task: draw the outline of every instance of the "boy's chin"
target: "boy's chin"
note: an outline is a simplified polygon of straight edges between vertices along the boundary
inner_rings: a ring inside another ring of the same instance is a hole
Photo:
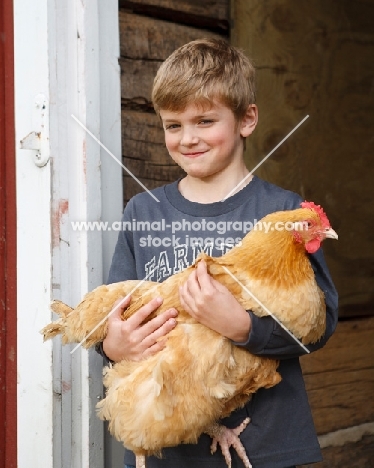
[[[207,171],[191,170],[185,171],[186,173],[186,177],[187,179],[190,178],[202,180],[202,181],[211,179],[214,175],[214,173],[211,173]]]

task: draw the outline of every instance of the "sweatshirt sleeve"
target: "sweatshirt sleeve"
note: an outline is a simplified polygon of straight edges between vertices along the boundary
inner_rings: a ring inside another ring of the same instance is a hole
[[[274,319],[270,316],[259,318],[250,311],[252,325],[247,342],[241,343],[234,343],[238,346],[244,347],[253,354],[278,359],[284,359],[298,357],[307,353]],[[320,288],[325,294],[326,310],[326,329],[325,333],[317,343],[306,346],[310,352],[320,349],[324,346],[335,330],[338,319],[338,296],[324,259],[322,249],[319,249],[316,253],[310,256],[311,265],[314,271],[317,283]]]
[[[107,284],[134,279],[138,278],[137,277],[134,255],[132,233],[129,231],[121,230],[119,233],[114,253],[112,259],[111,265],[108,277]],[[103,357],[107,365],[111,362],[104,352],[102,342],[100,342],[95,346],[95,350]],[[124,222],[131,220],[131,199],[127,206],[126,206],[122,220]]]
[[[132,232],[128,230],[121,230],[119,233],[114,253],[112,259],[111,265],[108,277],[107,284],[134,279],[137,279],[137,275],[134,254],[134,248]],[[132,200],[130,200],[125,209],[122,220],[122,225],[125,226],[131,221],[132,215]]]

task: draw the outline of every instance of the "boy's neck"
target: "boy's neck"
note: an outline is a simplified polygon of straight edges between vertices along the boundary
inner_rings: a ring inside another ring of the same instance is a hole
[[[222,201],[235,188],[237,189],[229,195],[231,196],[238,192],[248,184],[252,180],[253,176],[248,177],[241,185],[240,183],[249,173],[248,169],[244,166],[242,169],[229,177],[225,173],[215,174],[207,178],[202,179],[193,177],[188,175],[180,181],[178,188],[183,197],[192,202],[207,204]]]

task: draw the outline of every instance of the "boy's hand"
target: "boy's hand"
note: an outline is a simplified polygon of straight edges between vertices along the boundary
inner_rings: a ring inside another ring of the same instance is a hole
[[[162,313],[148,322],[142,325],[143,321],[162,304],[162,298],[155,298],[141,308],[124,322],[121,318],[122,311],[129,305],[130,297],[108,318],[108,330],[107,335],[103,342],[103,349],[108,358],[113,361],[117,362],[125,358],[129,360],[139,361],[159,351],[164,348],[167,340],[166,335],[175,327],[177,312],[175,309],[170,309]],[[115,306],[124,299],[120,299],[113,305]]]
[[[234,341],[243,342],[247,340],[251,325],[250,316],[226,287],[217,281],[208,274],[205,261],[199,262],[195,271],[191,273],[184,285],[180,287],[180,299],[182,307],[194,318],[199,322]]]

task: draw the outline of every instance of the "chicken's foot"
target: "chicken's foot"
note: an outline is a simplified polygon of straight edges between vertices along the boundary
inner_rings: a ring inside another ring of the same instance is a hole
[[[212,438],[211,451],[212,454],[216,452],[217,448],[217,444],[219,444],[228,468],[231,468],[231,456],[229,450],[231,446],[235,449],[238,455],[244,464],[245,468],[253,468],[247,456],[245,449],[240,440],[239,436],[247,426],[250,421],[250,418],[246,418],[240,425],[233,429],[230,429],[222,425],[216,423],[209,427],[205,432]]]
[[[143,455],[137,455],[136,458],[136,468],[146,468],[145,461],[145,456]]]

